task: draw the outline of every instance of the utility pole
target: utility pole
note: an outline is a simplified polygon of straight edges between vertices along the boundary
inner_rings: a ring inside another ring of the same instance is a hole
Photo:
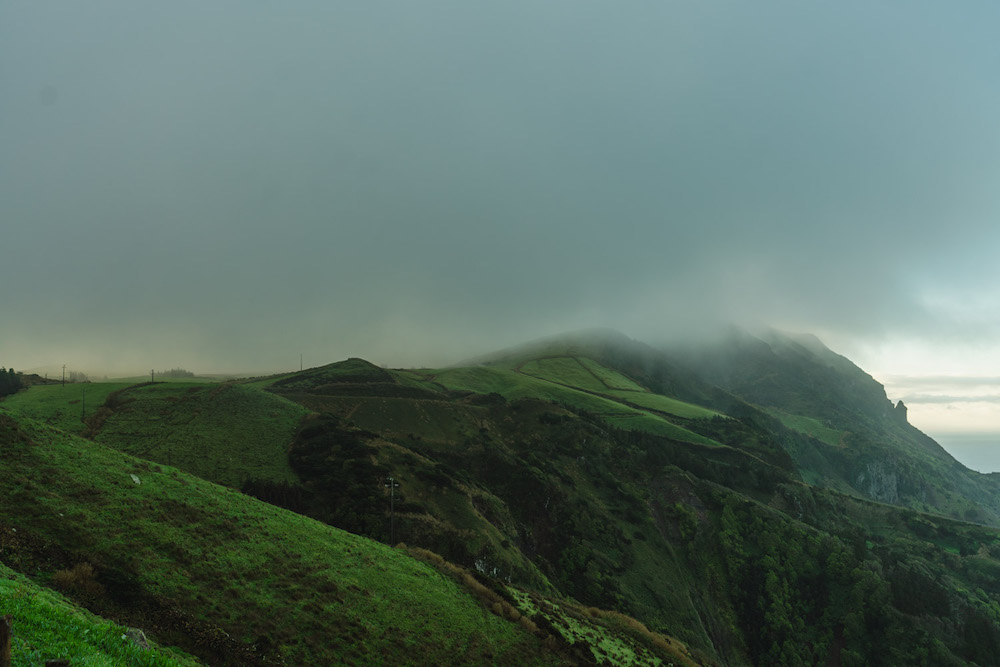
[[[86,404],[85,402],[86,394],[86,387],[87,386],[83,385],[82,390],[82,408],[81,421],[85,422],[85,416],[86,412],[85,408]]]
[[[303,356],[301,352],[300,355],[300,373],[303,369]]]
[[[65,386],[65,372],[66,366],[67,365],[63,364],[62,369],[62,386]]]
[[[384,485],[385,487],[390,489],[390,523],[391,529],[390,546],[395,545],[394,524],[394,490],[399,487],[399,483],[392,476],[388,476]]]
[[[151,383],[155,382],[154,381],[154,376],[155,374],[154,369],[151,369]]]

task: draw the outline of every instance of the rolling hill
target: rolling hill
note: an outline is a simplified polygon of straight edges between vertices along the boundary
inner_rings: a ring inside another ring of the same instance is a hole
[[[966,470],[904,420],[873,379],[811,337],[738,335],[696,347],[659,349],[601,330],[546,339],[443,369],[384,369],[358,358],[279,376],[227,383],[147,384],[92,390],[106,399],[86,422],[69,424],[71,394],[23,392],[5,402],[4,465],[16,473],[0,483],[4,525],[32,538],[0,559],[48,584],[55,573],[86,560],[108,592],[90,603],[96,611],[138,626],[208,662],[336,660],[370,661],[377,653],[428,665],[457,654],[472,662],[658,664],[988,664],[1000,651],[1000,538],[992,479]],[[426,621],[399,617],[399,604]],[[401,603],[389,592],[400,587],[410,596]],[[194,627],[193,640],[177,630]]]

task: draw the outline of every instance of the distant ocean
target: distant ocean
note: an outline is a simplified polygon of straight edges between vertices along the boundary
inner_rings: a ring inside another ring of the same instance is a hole
[[[939,433],[929,435],[954,457],[968,468],[984,473],[1000,472],[1000,433]]]

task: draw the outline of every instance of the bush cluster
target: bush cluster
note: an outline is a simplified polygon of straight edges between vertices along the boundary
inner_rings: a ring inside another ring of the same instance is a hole
[[[104,587],[97,579],[96,569],[89,563],[84,562],[76,565],[70,569],[57,571],[53,575],[53,583],[57,588],[67,591],[72,591],[82,595],[99,596],[104,593]]]

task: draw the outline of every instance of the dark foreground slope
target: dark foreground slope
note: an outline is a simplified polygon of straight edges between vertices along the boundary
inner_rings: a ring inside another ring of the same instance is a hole
[[[5,473],[0,479],[0,532],[3,536],[0,558],[5,564],[39,575],[42,583],[55,572],[86,562],[95,569],[94,586],[76,585],[81,597],[109,615],[128,617],[128,621],[215,664],[332,664],[345,661],[389,660],[405,663],[439,664],[461,656],[466,661],[517,663],[542,660],[541,639],[519,625],[490,613],[454,581],[404,553],[271,506],[172,469],[151,464],[57,431],[0,415],[0,455]]]

